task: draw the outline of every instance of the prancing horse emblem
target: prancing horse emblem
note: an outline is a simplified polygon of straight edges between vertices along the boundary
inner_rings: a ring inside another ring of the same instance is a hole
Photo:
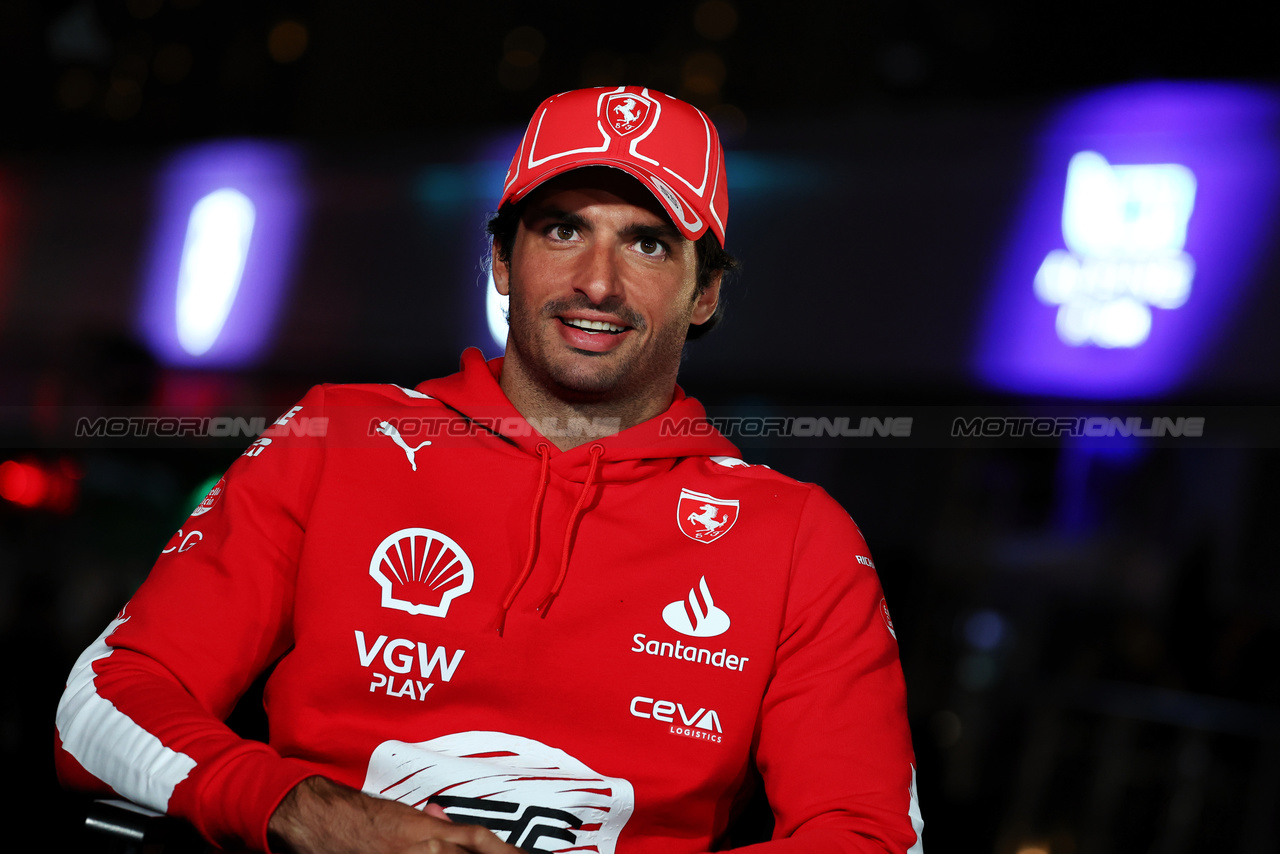
[[[619,136],[626,136],[645,126],[655,108],[654,101],[642,94],[625,92],[612,94],[603,104],[604,118]]]
[[[727,522],[729,518],[727,514],[724,519],[716,519],[717,513],[715,505],[711,504],[702,504],[700,513],[692,513],[687,517],[687,521],[691,522],[695,522],[701,525],[706,533],[713,533]]]
[[[682,489],[677,508],[677,523],[683,534],[698,542],[710,543],[727,533],[734,526],[740,511],[740,505],[738,499],[724,499],[687,489]]]
[[[416,471],[415,453],[423,447],[433,444],[428,440],[423,442],[416,447],[410,448],[404,440],[395,426],[386,421],[381,421],[376,429],[378,433],[385,435],[391,438],[396,445],[403,449],[409,462],[413,470]]]
[[[638,103],[632,98],[628,98],[624,102],[613,106],[613,112],[619,115],[621,123],[629,128],[640,121],[641,116],[634,111]]]

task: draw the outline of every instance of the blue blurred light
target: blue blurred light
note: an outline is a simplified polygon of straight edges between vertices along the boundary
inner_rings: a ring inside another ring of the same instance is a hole
[[[965,622],[963,631],[965,639],[972,647],[985,651],[991,651],[998,647],[1006,635],[1007,629],[1005,620],[1000,614],[993,610],[986,609],[973,613]]]
[[[164,364],[197,367],[239,367],[253,364],[267,348],[284,298],[299,231],[303,204],[298,178],[299,159],[284,146],[247,141],[210,143],[189,149],[172,158],[161,178],[151,264],[139,315],[140,328],[154,355]]]
[[[1080,98],[1061,109],[1041,137],[1039,165],[1006,252],[977,345],[975,368],[982,381],[1004,390],[1103,399],[1160,395],[1182,385],[1244,298],[1254,267],[1265,249],[1280,184],[1280,144],[1275,129],[1280,97],[1268,90],[1225,84],[1147,83],[1109,89]]]
[[[725,156],[726,172],[731,201],[735,194],[757,192],[775,193],[779,191],[806,192],[818,188],[832,180],[832,168],[827,164],[821,164],[795,157],[736,151],[728,151]]]
[[[429,165],[422,170],[417,180],[416,193],[419,202],[432,211],[448,211],[468,206],[478,202],[490,205],[495,209],[507,167],[506,161],[494,160],[484,160],[463,164],[444,163]]]

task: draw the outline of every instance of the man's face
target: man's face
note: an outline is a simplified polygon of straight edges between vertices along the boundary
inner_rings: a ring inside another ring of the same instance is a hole
[[[654,197],[634,179],[617,169],[579,169],[548,182],[529,196],[511,251],[510,269],[496,261],[492,272],[499,292],[510,296],[510,328],[506,361],[518,360],[522,374],[559,398],[593,400],[670,396],[689,324],[705,322],[714,312],[719,286],[718,277],[701,295],[696,295],[696,246],[675,229]]]

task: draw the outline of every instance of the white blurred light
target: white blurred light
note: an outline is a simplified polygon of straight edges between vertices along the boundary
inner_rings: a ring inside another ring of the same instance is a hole
[[[1077,152],[1069,162],[1062,218],[1063,239],[1070,250],[1054,249],[1046,256],[1035,276],[1034,291],[1041,303],[1060,306],[1055,323],[1060,340],[1072,346],[1096,345],[1105,348],[1133,348],[1148,340],[1152,324],[1151,307],[1174,310],[1188,301],[1195,272],[1194,260],[1183,251],[1197,188],[1194,174],[1181,164],[1113,165],[1095,151]]]
[[[1069,163],[1063,211],[1063,236],[1068,247],[1080,256],[1114,258],[1161,257],[1179,253],[1185,244],[1187,227],[1194,203],[1196,184],[1193,172],[1179,164],[1138,165],[1111,165],[1098,152],[1086,151],[1075,155]]]
[[[486,315],[489,332],[499,347],[505,349],[509,325],[506,316],[509,304],[509,297],[497,293],[491,270],[488,275],[486,294]]]
[[[192,207],[183,247],[177,287],[176,312],[177,336],[182,348],[192,355],[200,356],[209,350],[217,339],[233,306],[243,273],[255,221],[255,208],[249,198],[237,190],[224,187],[205,196]]]
[[[1093,319],[1096,313],[1096,304],[1091,301],[1076,301],[1063,304],[1058,311],[1055,324],[1059,339],[1072,346],[1081,346],[1090,342]]]
[[[1043,303],[1051,305],[1061,305],[1070,301],[1079,278],[1080,268],[1080,261],[1069,252],[1061,249],[1051,251],[1042,263],[1034,279],[1034,287],[1037,298]]]
[[[1129,296],[1105,301],[1098,301],[1086,298],[1065,303],[1059,309],[1056,320],[1056,328],[1059,338],[1068,345],[1077,346],[1091,343],[1104,348],[1133,348],[1148,340],[1153,322],[1150,308],[1145,304]]]
[[[1147,340],[1151,331],[1152,317],[1149,307],[1132,298],[1121,298],[1105,303],[1098,307],[1093,323],[1092,338],[1100,346],[1106,348],[1129,348],[1138,346]]]
[[[1175,257],[1147,263],[1140,293],[1136,290],[1134,295],[1155,307],[1169,309],[1181,307],[1189,298],[1196,265],[1189,255],[1183,253]]]

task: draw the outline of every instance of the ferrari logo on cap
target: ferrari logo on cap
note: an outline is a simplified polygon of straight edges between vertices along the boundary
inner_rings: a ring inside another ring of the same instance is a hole
[[[612,95],[604,101],[605,120],[620,136],[627,136],[644,126],[653,109],[653,102],[645,96],[629,93],[621,93]]]
[[[682,489],[677,508],[677,522],[682,533],[698,542],[709,543],[728,533],[736,521],[739,513],[739,501],[735,499],[722,499],[687,489]]]

